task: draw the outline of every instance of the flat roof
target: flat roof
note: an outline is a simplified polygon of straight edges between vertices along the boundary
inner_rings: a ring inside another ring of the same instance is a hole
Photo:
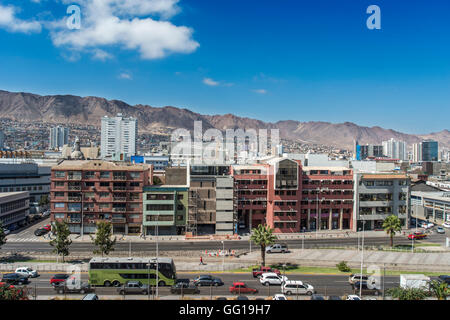
[[[447,202],[450,202],[450,192],[438,191],[427,192],[421,191],[412,191],[411,194],[413,196],[419,196],[419,197],[431,199],[436,200]]]
[[[386,174],[363,174],[362,177],[364,179],[406,179],[409,177],[405,174],[388,174],[384,173]]]
[[[119,257],[95,257],[90,260],[90,263],[125,263],[129,262],[138,263],[148,263],[149,261],[153,262],[157,262],[155,257],[141,258],[131,257],[133,258]],[[172,263],[174,259],[168,258],[158,258],[158,263]]]
[[[147,164],[136,164],[124,162],[116,163],[116,162],[101,160],[65,160],[52,168],[52,170],[106,170],[128,171],[143,170],[147,170],[151,166]]]
[[[305,166],[304,168],[303,166],[303,171],[317,170],[321,170],[338,171],[351,171],[352,169],[346,167],[342,167],[324,166]]]
[[[30,192],[26,191],[19,191],[17,192],[1,192],[0,194],[0,198],[3,198],[16,195],[26,195]]]

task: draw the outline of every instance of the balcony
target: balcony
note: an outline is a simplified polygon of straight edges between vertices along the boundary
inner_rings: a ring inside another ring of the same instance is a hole
[[[113,186],[113,188],[112,188],[114,192],[117,191],[126,191],[127,189],[127,187],[125,186]]]
[[[68,221],[70,223],[81,223],[81,218],[70,218],[69,216]]]
[[[114,175],[113,178],[113,180],[117,180],[118,181],[123,180],[121,181],[126,181],[127,179],[126,175]]]
[[[68,187],[68,191],[69,190],[81,191],[81,186],[77,186],[69,185]]]
[[[68,201],[73,202],[71,201],[75,202],[79,202],[81,201],[81,197],[77,197],[71,196],[72,197],[68,197]]]
[[[115,207],[117,208],[112,208],[112,212],[126,212],[126,208],[119,208]]]
[[[113,197],[113,201],[116,202],[126,202],[127,200],[127,198],[125,197]]]
[[[112,223],[115,224],[121,224],[126,223],[126,218],[124,217],[122,218],[111,218]]]
[[[80,175],[68,175],[67,178],[67,180],[78,180],[78,181],[82,180],[82,176]]]

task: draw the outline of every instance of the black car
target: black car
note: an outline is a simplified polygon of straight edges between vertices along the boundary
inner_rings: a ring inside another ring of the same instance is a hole
[[[219,278],[213,277],[210,275],[200,275],[194,279],[194,285],[199,286],[222,286],[224,285],[223,281]]]
[[[191,285],[188,283],[183,282],[179,282],[177,283],[171,287],[171,290],[170,290],[172,294],[198,294],[201,292],[200,291],[197,286],[193,285]]]
[[[441,275],[438,277],[440,281],[445,282],[448,284],[450,284],[450,276],[448,275]]]
[[[28,284],[29,282],[28,277],[26,277],[16,273],[7,273],[9,274],[4,274],[1,281],[9,284],[16,285]]]
[[[366,281],[362,281],[362,284],[360,289],[360,283],[359,281],[352,285],[353,291],[354,294],[358,294],[361,288],[361,293],[363,295],[378,295],[380,294],[380,290],[376,288],[369,288]]]
[[[325,300],[324,296],[315,294],[313,294],[312,296],[311,294],[310,300]]]
[[[239,296],[238,295],[237,300],[248,300],[250,299],[246,296]]]
[[[225,297],[218,297],[214,300],[229,300]]]
[[[38,228],[40,229],[36,229],[34,232],[34,235],[37,236],[41,236],[47,233],[49,231],[43,228]]]
[[[328,300],[342,300],[341,297],[337,296],[330,296],[329,295]]]
[[[190,279],[177,279],[175,283],[176,284],[180,283],[184,283],[188,284],[190,283]]]

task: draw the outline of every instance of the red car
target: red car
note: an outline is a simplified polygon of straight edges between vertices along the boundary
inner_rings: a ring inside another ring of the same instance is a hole
[[[49,224],[45,225],[42,227],[42,228],[48,231],[51,231],[51,225]]]
[[[0,282],[0,287],[7,287],[8,285],[6,282]],[[9,289],[10,288],[14,288],[14,285],[9,285]]]
[[[280,275],[280,271],[277,269],[272,269],[269,267],[261,266],[258,268],[256,268],[252,270],[252,274],[254,278],[259,277],[264,273],[273,273],[271,272],[278,274],[276,275]]]
[[[416,233],[410,234],[408,235],[408,239],[411,240],[418,240],[426,238],[427,236],[426,234],[419,232],[414,232]]]
[[[258,290],[256,289],[251,288],[247,287],[245,283],[241,282],[234,282],[232,287],[229,288],[230,293],[238,294],[245,293],[250,293],[254,294],[258,293]]]
[[[56,274],[50,278],[50,283],[52,286],[56,286],[59,285],[65,281],[69,278],[69,275],[67,274]]]

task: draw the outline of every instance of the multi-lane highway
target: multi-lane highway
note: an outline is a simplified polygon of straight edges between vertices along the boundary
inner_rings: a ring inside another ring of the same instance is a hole
[[[226,285],[218,287],[200,287],[200,295],[205,296],[230,296],[229,289],[233,282],[242,281],[252,288],[258,289],[258,294],[255,296],[272,296],[277,293],[280,293],[280,286],[273,286],[267,287],[262,285],[258,279],[252,277],[250,273],[225,273],[221,274],[214,274],[213,276],[221,278]],[[300,280],[313,286],[318,294],[343,296],[352,293],[351,287],[348,282],[348,276],[338,275],[321,275],[299,274],[287,274],[288,280]],[[53,273],[43,273],[37,278],[33,278],[28,286],[33,294],[35,289],[38,296],[59,296],[51,286],[49,280]],[[97,287],[94,292],[100,295],[118,295],[117,288],[111,287]],[[399,276],[385,276],[384,283],[386,289],[399,285]],[[193,279],[199,273],[178,273],[176,277]],[[163,297],[171,296],[169,287],[163,287],[159,289],[159,294]],[[84,272],[81,276],[83,282],[88,280],[88,275]]]

